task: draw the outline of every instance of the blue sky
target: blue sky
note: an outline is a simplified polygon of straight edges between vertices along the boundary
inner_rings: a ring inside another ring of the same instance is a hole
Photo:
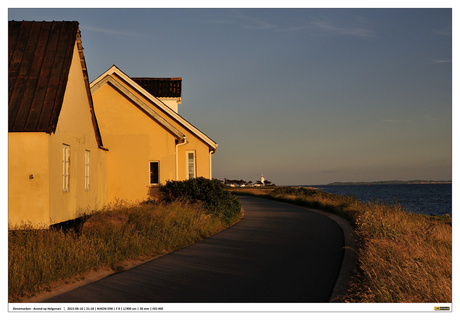
[[[322,184],[339,181],[410,180],[415,179],[452,180],[452,9],[147,9],[8,9],[8,20],[75,20],[80,22],[84,52],[91,82],[114,64],[131,77],[183,77],[183,102],[179,107],[179,113],[220,145],[213,159],[214,178],[258,180],[261,174],[267,179],[279,185]]]

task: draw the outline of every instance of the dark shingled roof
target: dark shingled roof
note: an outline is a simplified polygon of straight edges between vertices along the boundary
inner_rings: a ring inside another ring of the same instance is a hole
[[[45,132],[50,133],[55,131],[59,115],[62,105],[77,35],[79,35],[78,22],[51,22],[9,21],[8,58],[8,71],[9,77],[8,90],[9,132]]]
[[[181,90],[182,78],[130,78],[134,81],[144,89],[155,97],[159,98],[163,97],[164,98],[169,98],[173,97],[181,98]]]

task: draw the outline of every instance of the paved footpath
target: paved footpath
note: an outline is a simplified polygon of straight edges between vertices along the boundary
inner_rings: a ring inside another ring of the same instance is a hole
[[[324,215],[302,208],[265,199],[247,196],[239,196],[245,212],[244,218],[234,226],[205,240],[135,267],[46,300],[45,302],[177,302],[316,302],[328,302],[339,274],[344,254],[344,233],[337,223]]]

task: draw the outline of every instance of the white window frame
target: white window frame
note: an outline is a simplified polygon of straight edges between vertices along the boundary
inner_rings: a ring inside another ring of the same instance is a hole
[[[70,146],[65,144],[63,144],[63,192],[69,192],[70,186]]]
[[[194,151],[186,151],[186,179],[192,179],[196,178],[196,152]],[[191,153],[193,156],[193,168],[191,172],[190,167],[189,156]],[[190,176],[193,175],[192,177]]]
[[[85,191],[89,191],[90,189],[90,157],[91,153],[89,150],[85,150]]]
[[[158,185],[160,181],[160,166],[159,161],[149,161],[149,169],[148,167],[149,173],[149,184],[152,185]],[[151,167],[152,163],[156,163],[157,165],[157,171],[158,169],[157,178],[157,182],[152,182],[152,172]]]

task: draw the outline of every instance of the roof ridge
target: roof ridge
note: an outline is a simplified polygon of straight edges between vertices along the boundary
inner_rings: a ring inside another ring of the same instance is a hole
[[[171,119],[179,125],[186,128],[202,140],[212,148],[217,149],[218,144],[197,128],[187,120],[180,115],[169,107],[159,99],[154,96],[139,85],[130,77],[116,66],[117,65],[112,65],[107,71],[102,74],[91,83],[91,87],[92,87],[102,80],[106,75],[110,75],[114,73],[121,77],[127,83],[132,86],[134,85],[134,89],[143,95],[155,105],[167,113]]]

